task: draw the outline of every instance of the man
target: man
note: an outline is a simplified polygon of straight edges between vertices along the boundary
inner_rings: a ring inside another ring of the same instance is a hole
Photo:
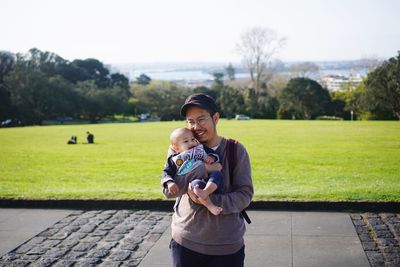
[[[224,210],[217,216],[212,214],[196,200],[196,196],[189,186],[186,194],[177,197],[171,224],[172,236],[170,247],[173,259],[173,266],[192,267],[200,266],[219,267],[223,266],[236,267],[244,267],[244,244],[245,222],[240,212],[249,205],[254,193],[251,176],[250,160],[246,150],[242,144],[237,144],[235,165],[230,178],[229,164],[226,151],[227,147],[226,139],[218,135],[217,130],[220,115],[214,99],[204,94],[193,94],[187,98],[181,109],[182,116],[186,117],[187,126],[201,143],[215,150],[220,157],[222,163],[206,164],[196,169],[202,177],[207,177],[207,173],[222,170],[223,176],[222,193],[210,195],[211,201]],[[165,172],[162,179],[163,191],[167,197],[176,197],[168,194],[166,186],[171,179]],[[169,154],[174,152],[170,149]]]

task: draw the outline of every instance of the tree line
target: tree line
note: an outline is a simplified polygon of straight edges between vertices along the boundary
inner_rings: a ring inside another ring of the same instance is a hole
[[[284,75],[275,70],[272,63],[262,71],[260,77],[243,84],[235,80],[231,65],[227,66],[225,72],[213,73],[214,81],[210,87],[198,87],[188,91],[184,89],[178,90],[174,84],[164,83],[164,91],[156,90],[160,85],[153,84],[132,91],[134,96],[138,91],[137,102],[141,102],[143,95],[147,95],[147,104],[155,103],[170,90],[171,101],[162,112],[156,112],[157,107],[153,106],[154,115],[159,114],[161,119],[179,119],[177,115],[181,104],[188,94],[201,92],[206,93],[214,97],[221,109],[222,117],[232,118],[237,114],[243,113],[253,118],[266,119],[343,119],[348,120],[352,119],[367,120],[400,120],[400,51],[397,56],[385,61],[380,65],[373,68],[358,86],[350,82],[344,85],[341,91],[331,92],[315,80],[308,77],[315,73],[315,65],[308,63],[300,63],[292,66],[293,72],[289,75]],[[145,89],[152,87],[153,93]],[[228,75],[228,79],[223,78]],[[165,109],[169,107],[169,112]]]
[[[98,59],[77,59],[71,62],[66,60],[54,53],[41,51],[33,47],[25,54],[15,54],[8,52],[0,52],[0,120],[12,119],[23,125],[41,124],[45,120],[49,120],[68,117],[87,120],[95,122],[106,116],[114,114],[128,114],[130,108],[128,100],[130,95],[128,78],[119,73],[110,74],[109,70]]]
[[[127,77],[119,73],[112,73],[97,59],[79,59],[68,61],[51,52],[44,52],[34,48],[25,54],[13,54],[9,52],[0,52],[0,121],[12,119],[22,125],[39,125],[45,120],[53,120],[68,117],[78,120],[88,120],[94,123],[104,118],[111,118],[116,115],[137,116],[142,113],[147,113],[162,120],[181,120],[179,109],[187,96],[196,92],[206,93],[214,97],[221,109],[222,116],[229,118],[241,113],[260,119],[316,119],[320,118],[337,119],[400,119],[400,55],[389,59],[368,74],[362,83],[356,87],[351,84],[345,85],[342,91],[330,92],[316,81],[303,74],[308,71],[303,71],[289,77],[274,71],[273,64],[261,66],[262,70],[254,69],[254,78],[244,85],[234,79],[234,68],[230,64],[224,72],[213,74],[215,82],[209,87],[186,88],[167,81],[154,81],[144,73],[130,83]],[[229,79],[223,79],[226,74]]]

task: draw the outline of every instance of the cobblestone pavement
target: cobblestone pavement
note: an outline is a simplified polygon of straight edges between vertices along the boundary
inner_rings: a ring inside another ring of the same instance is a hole
[[[0,258],[0,266],[116,266],[137,266],[151,248],[170,224],[171,213],[167,212],[138,211],[130,210],[97,210],[95,211],[76,211],[7,254]]]
[[[393,267],[400,267],[400,214],[388,213],[363,213],[361,214],[351,214],[352,220],[360,239],[365,252],[372,267],[378,266]]]
[[[139,211],[129,210],[94,210],[92,211],[76,211],[7,254],[0,258],[0,266],[117,266],[137,266],[152,247],[170,225],[171,212],[159,212],[143,210]],[[365,252],[372,267],[378,266],[395,267],[400,266],[400,214],[388,213],[356,213],[350,215]]]

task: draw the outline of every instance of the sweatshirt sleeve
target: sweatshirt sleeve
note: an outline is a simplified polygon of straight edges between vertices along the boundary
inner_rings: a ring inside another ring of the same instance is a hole
[[[237,148],[237,161],[234,169],[233,170],[233,175],[232,184],[229,184],[229,189],[226,193],[220,194],[215,194],[209,195],[214,204],[223,208],[222,214],[240,213],[244,209],[249,205],[252,199],[254,192],[253,183],[252,185],[251,169],[249,156],[244,146],[238,143]],[[230,182],[229,171],[229,166],[224,166],[224,177],[225,175],[224,181],[228,183]],[[229,160],[225,159],[225,165],[228,165],[228,161]]]
[[[167,197],[168,192],[167,187],[167,182],[171,181],[174,182],[173,175],[174,177],[174,171],[171,165],[170,161],[171,157],[175,152],[170,146],[167,153],[167,159],[164,165],[164,166],[161,179],[161,184],[163,192],[163,194]]]

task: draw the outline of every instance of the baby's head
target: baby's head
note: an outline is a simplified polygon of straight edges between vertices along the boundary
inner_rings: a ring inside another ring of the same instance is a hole
[[[199,144],[198,140],[195,138],[191,130],[181,127],[183,128],[178,128],[173,131],[170,136],[170,140],[172,147],[175,151],[180,153],[196,146]]]

